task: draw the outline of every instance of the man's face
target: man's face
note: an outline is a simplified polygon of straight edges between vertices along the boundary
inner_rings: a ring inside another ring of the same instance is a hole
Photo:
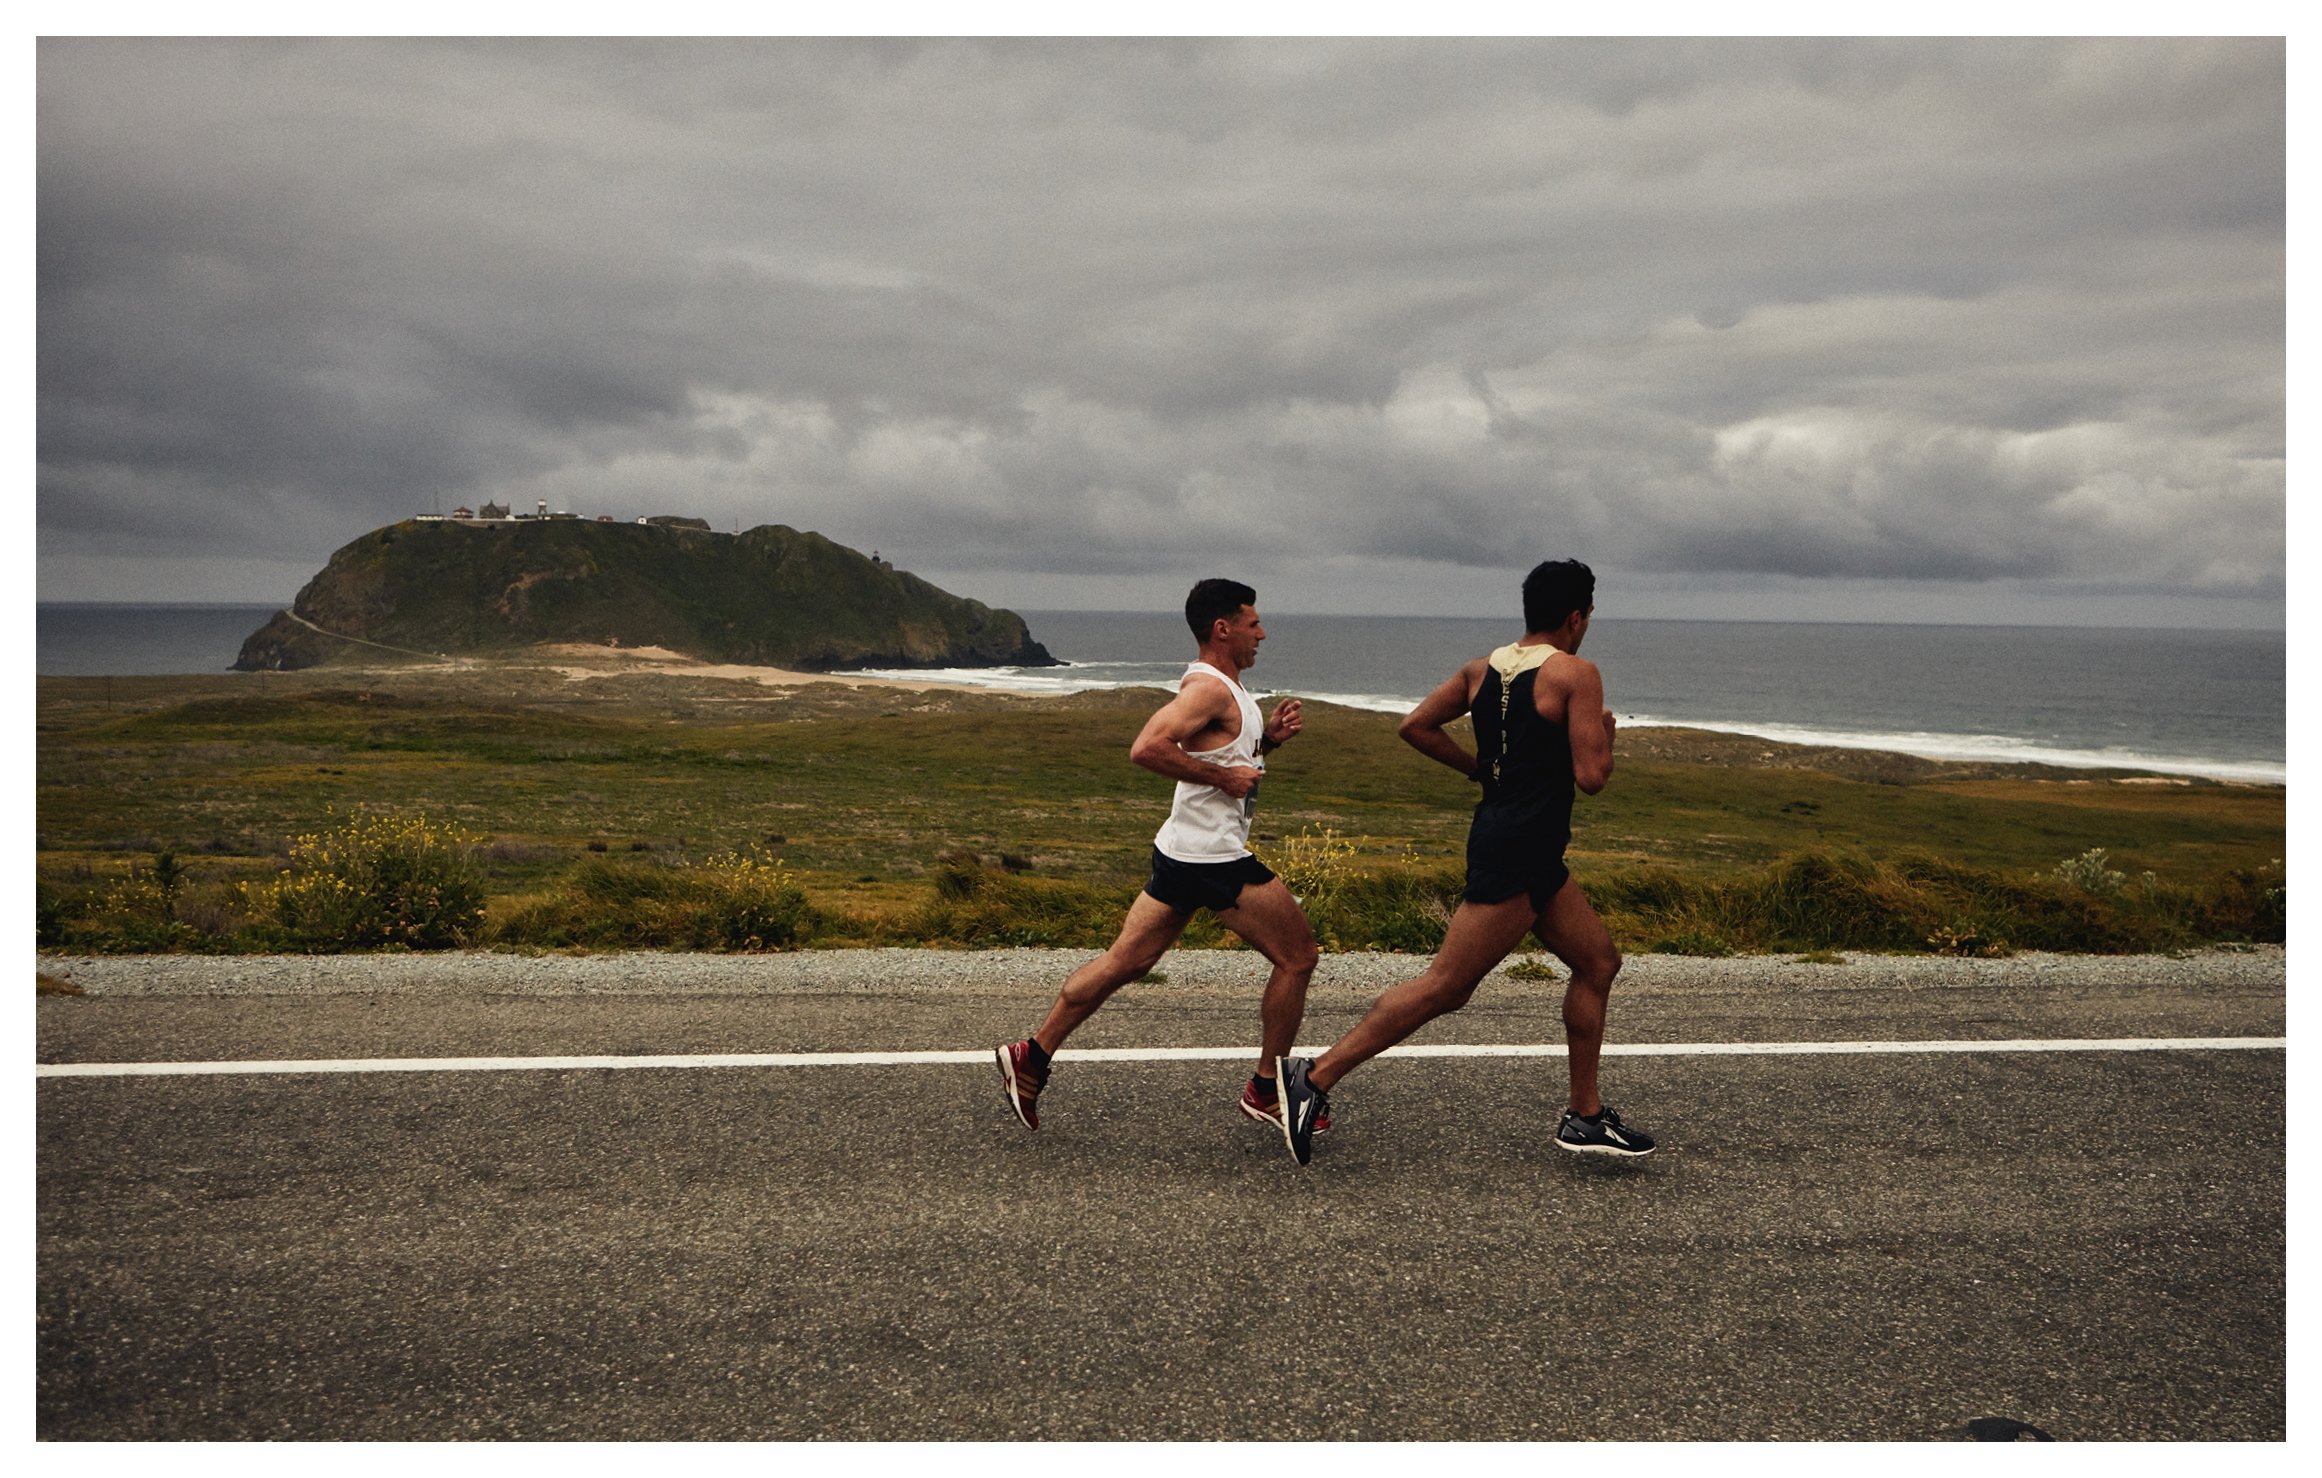
[[[1259,644],[1264,640],[1266,635],[1254,606],[1244,605],[1232,616],[1224,621],[1224,640],[1229,652],[1240,667],[1247,668],[1254,665]]]

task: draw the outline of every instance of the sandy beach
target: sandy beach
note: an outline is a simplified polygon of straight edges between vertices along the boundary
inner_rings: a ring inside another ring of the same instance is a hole
[[[775,688],[817,683],[837,683],[849,687],[899,690],[916,692],[941,691],[996,692],[1000,690],[959,683],[882,678],[844,672],[812,672],[752,665],[707,663],[658,646],[618,648],[590,644],[570,643],[543,646],[534,650],[539,665],[546,666],[574,682],[645,675],[734,680]],[[503,659],[500,665],[526,665],[523,658]]]

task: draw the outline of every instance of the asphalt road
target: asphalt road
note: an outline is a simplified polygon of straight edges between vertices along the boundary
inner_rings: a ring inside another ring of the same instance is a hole
[[[38,1089],[38,1400],[42,1439],[1964,1439],[1970,1418],[2012,1416],[2064,1440],[2284,1438],[2284,1053],[2271,1050],[1620,1058],[1607,1064],[1607,1094],[1666,1147],[1647,1163],[1605,1167],[1550,1146],[1563,1069],[1555,1059],[1382,1059],[1347,1080],[1312,1168],[1232,1110],[1240,1062],[1062,1063],[1036,1135],[1007,1118],[989,1065],[41,1079]],[[1042,978],[972,988],[589,996],[44,996],[38,1011],[42,1062],[967,1047],[1022,1034],[1054,985]],[[1846,985],[1837,971],[1800,990],[1660,982],[1615,1000],[1615,1039],[1660,1042],[2282,1035],[2282,984],[2116,983],[2095,965],[1952,989]],[[1231,1045],[1250,1031],[1251,991],[1198,987],[1123,996],[1074,1045]],[[1556,1042],[1555,989],[1492,992],[1422,1041]],[[1327,1041],[1368,993],[1318,992],[1305,1039]]]

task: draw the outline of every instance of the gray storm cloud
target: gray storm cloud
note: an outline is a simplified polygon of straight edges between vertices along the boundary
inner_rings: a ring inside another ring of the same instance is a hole
[[[1544,546],[1668,577],[2045,582],[2279,601],[2284,576],[2284,50],[2278,41],[648,42],[46,40],[39,47],[39,514],[42,572],[122,580],[144,560],[310,568],[346,537],[408,512],[485,500],[812,527],[999,595],[1203,563],[1225,549],[1286,581],[1522,567]]]

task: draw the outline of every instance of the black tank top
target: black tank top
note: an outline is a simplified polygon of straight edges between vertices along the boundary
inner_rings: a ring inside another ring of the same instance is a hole
[[[1483,793],[1476,818],[1498,832],[1520,831],[1532,840],[1561,852],[1570,839],[1570,820],[1575,791],[1571,750],[1565,724],[1544,721],[1533,702],[1537,667],[1520,671],[1510,683],[1488,664],[1470,711],[1478,746],[1479,774]]]

